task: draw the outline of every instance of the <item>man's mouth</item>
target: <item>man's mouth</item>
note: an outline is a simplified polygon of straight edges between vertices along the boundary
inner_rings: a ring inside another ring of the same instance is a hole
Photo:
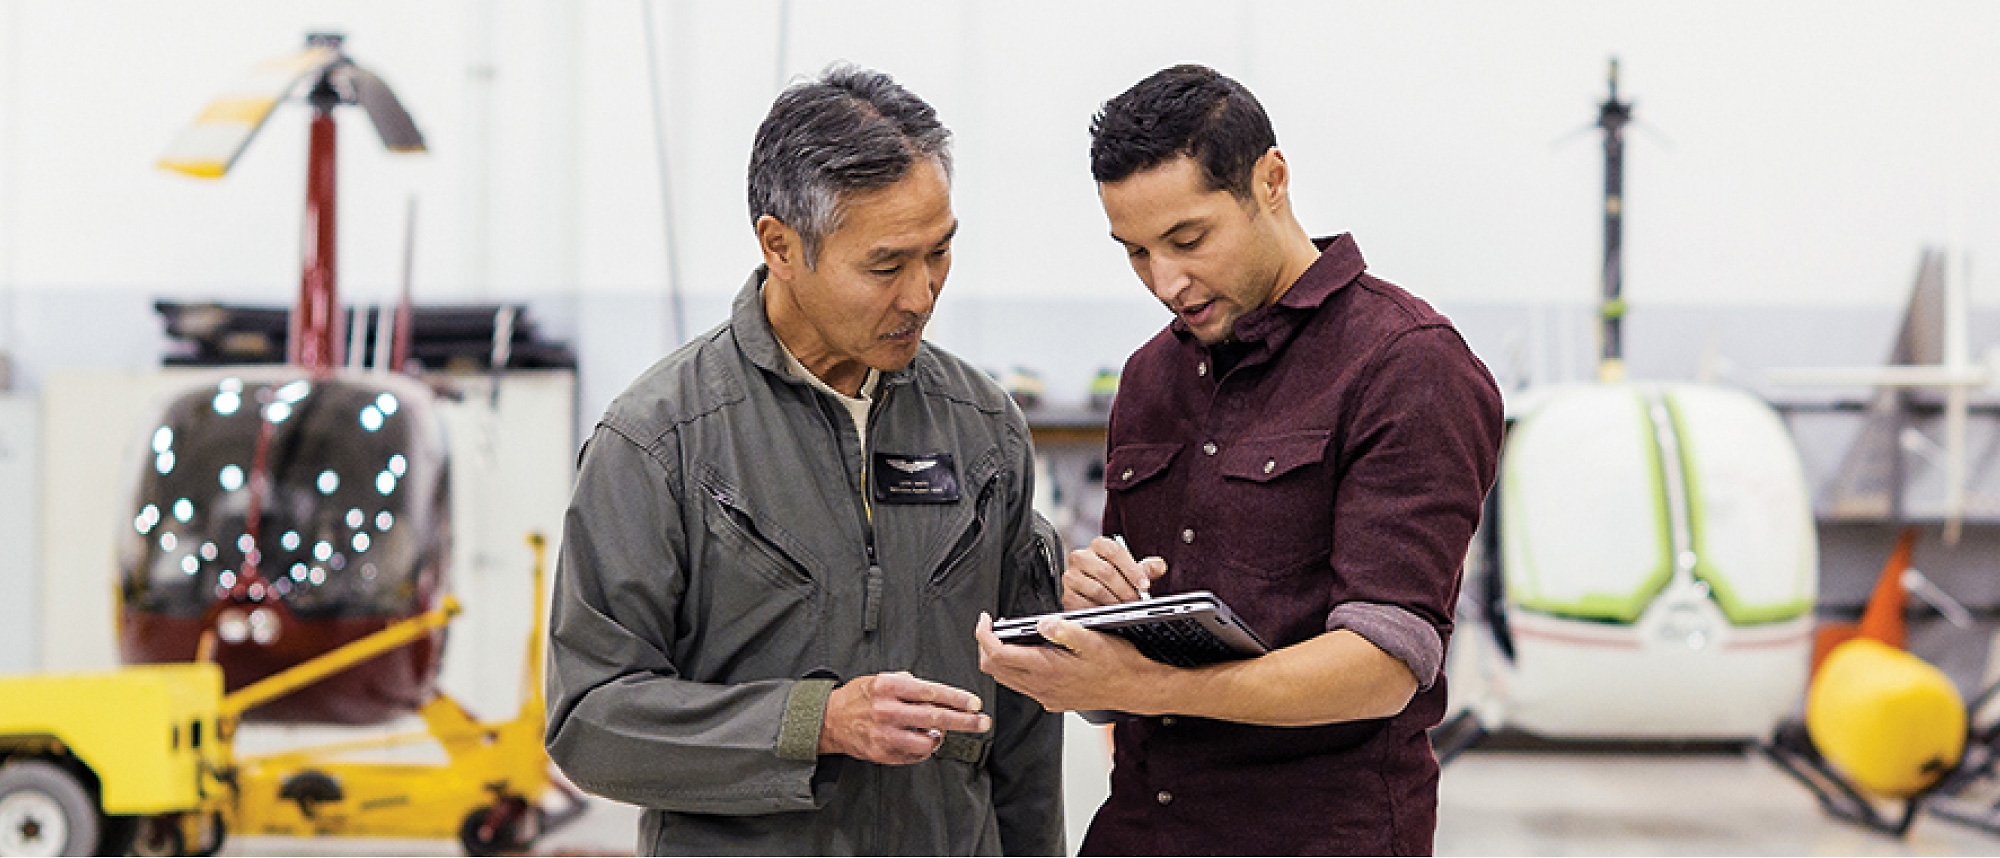
[[[1177,312],[1185,322],[1192,326],[1198,325],[1207,320],[1211,314],[1215,302],[1212,299],[1201,303],[1180,308]]]
[[[927,320],[926,318],[916,318],[910,320],[903,325],[883,335],[883,339],[899,342],[906,342],[919,338]]]

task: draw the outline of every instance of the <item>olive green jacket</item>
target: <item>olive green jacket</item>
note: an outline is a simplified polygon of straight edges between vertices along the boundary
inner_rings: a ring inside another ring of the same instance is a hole
[[[790,375],[762,308],[760,268],[736,299],[731,319],[654,365],[609,406],[582,454],[556,573],[549,642],[547,748],[567,776],[591,793],[645,807],[637,849],[643,854],[1063,854],[1059,718],[980,673],[973,631],[979,612],[1015,616],[1055,609],[1061,550],[1053,529],[1031,510],[1033,453],[1024,418],[1008,396],[978,370],[925,343],[909,367],[883,375],[864,440],[840,404]],[[990,736],[950,735],[938,756],[911,766],[885,766],[816,753],[827,697],[837,681],[896,669],[975,692],[995,720]],[[905,466],[949,460],[959,491],[954,502],[882,502],[877,453]]]

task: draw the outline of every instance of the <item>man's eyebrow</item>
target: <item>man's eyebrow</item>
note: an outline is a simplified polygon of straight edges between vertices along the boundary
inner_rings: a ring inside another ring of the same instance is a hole
[[[1204,219],[1200,217],[1189,217],[1179,221],[1160,233],[1159,237],[1164,239],[1188,228],[1204,225]]]
[[[921,254],[930,250],[904,247],[877,247],[863,258],[863,265],[875,265],[896,261]],[[933,248],[948,244],[954,239],[960,225],[960,221],[954,220],[951,226],[944,236],[932,246]]]
[[[1175,223],[1160,233],[1158,237],[1163,239],[1185,229],[1203,225],[1203,217],[1189,217]],[[1112,231],[1110,237],[1121,244],[1129,246],[1136,246],[1136,244]]]

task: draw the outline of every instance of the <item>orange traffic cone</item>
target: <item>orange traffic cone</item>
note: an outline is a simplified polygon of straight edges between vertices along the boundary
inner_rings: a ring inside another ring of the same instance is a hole
[[[1898,649],[1904,648],[1906,641],[1906,626],[1904,618],[1907,595],[1902,583],[1903,574],[1910,566],[1918,529],[1913,526],[1903,529],[1878,578],[1859,623],[1823,623],[1816,629],[1810,674],[1816,676],[1828,652],[1841,643],[1858,636],[1872,639]]]

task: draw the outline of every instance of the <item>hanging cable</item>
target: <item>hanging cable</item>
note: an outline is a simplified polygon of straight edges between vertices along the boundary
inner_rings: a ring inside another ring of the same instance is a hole
[[[775,56],[774,92],[782,92],[786,86],[788,66],[790,23],[792,5],[790,0],[779,0],[777,20],[777,42]]]
[[[19,316],[16,247],[18,201],[21,196],[19,163],[21,156],[18,142],[21,138],[20,60],[20,16],[12,4],[0,4],[0,38],[4,38],[5,50],[0,50],[0,57],[7,58],[0,65],[0,121],[0,159],[0,222],[0,392],[11,390],[18,384],[16,362],[22,349]]]
[[[675,221],[662,93],[660,66],[655,31],[652,0],[641,0],[647,51],[647,66],[652,107],[664,232],[669,299],[670,329],[672,336],[669,350],[686,341],[684,305],[679,271]]]

